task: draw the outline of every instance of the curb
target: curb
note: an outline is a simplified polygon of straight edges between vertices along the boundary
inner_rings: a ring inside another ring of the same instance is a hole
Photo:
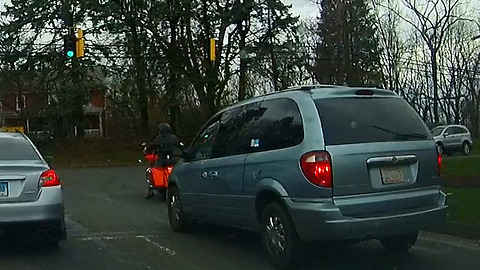
[[[443,226],[427,230],[428,231],[436,233],[450,235],[458,237],[470,239],[475,240],[479,240],[480,242],[480,226],[469,224],[451,221],[447,221]]]

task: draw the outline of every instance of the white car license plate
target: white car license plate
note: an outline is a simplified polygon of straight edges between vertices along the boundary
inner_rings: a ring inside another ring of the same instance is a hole
[[[0,197],[7,197],[8,195],[8,182],[0,182]]]
[[[389,184],[402,183],[404,180],[403,172],[401,167],[387,167],[385,168],[381,168],[380,170],[383,184]]]

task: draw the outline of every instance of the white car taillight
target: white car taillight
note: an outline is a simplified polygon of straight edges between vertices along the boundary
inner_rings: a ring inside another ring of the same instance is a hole
[[[58,176],[54,170],[50,169],[42,173],[42,174],[40,177],[40,186],[42,187],[57,186],[61,184],[59,180]]]

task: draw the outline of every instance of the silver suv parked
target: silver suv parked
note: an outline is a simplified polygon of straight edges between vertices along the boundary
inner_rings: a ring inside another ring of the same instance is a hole
[[[249,99],[224,109],[211,118],[200,131],[187,150],[183,159],[175,167],[168,182],[168,208],[170,225],[174,231],[183,231],[196,220],[248,229],[260,232],[263,247],[273,264],[281,269],[291,267],[302,253],[302,244],[315,241],[379,239],[386,249],[394,251],[407,250],[415,244],[419,230],[443,223],[446,213],[446,197],[439,187],[441,159],[431,134],[422,120],[404,100],[391,91],[373,89],[330,86],[304,86]]]
[[[436,143],[440,151],[446,154],[450,154],[456,152],[461,152],[465,155],[469,155],[473,146],[473,142],[471,134],[465,126],[461,125],[447,125],[445,126],[441,126],[435,127],[432,131],[433,136]]]

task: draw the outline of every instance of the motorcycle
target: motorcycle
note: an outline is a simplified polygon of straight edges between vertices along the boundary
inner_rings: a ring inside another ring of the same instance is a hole
[[[167,190],[168,184],[168,178],[173,169],[173,165],[160,167],[154,165],[158,159],[158,155],[154,153],[150,153],[146,152],[146,143],[142,143],[144,156],[145,160],[147,160],[150,166],[147,168],[145,173],[146,177],[146,181],[148,184],[150,189],[159,193],[161,201],[166,201]],[[184,145],[180,141],[180,148],[178,149],[181,153]],[[179,156],[177,151],[172,158],[174,159]]]
[[[144,158],[149,162],[149,166],[146,170],[146,181],[151,189],[158,192],[162,201],[166,201],[167,181],[169,176],[173,169],[173,166],[159,167],[153,167],[158,158],[157,154],[145,153]]]

